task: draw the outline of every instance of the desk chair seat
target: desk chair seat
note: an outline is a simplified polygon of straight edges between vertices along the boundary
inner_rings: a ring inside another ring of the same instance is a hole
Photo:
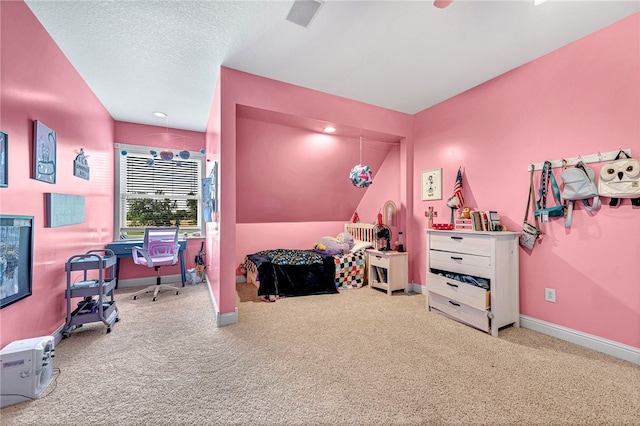
[[[153,301],[157,300],[158,293],[162,291],[175,291],[178,296],[180,289],[171,285],[161,284],[161,279],[159,271],[161,266],[169,266],[177,264],[180,247],[178,243],[178,228],[146,228],[143,245],[142,247],[133,246],[132,251],[132,255],[134,263],[140,265],[153,268],[157,272],[156,285],[150,286],[134,293],[132,297],[135,301],[140,294],[154,292]]]

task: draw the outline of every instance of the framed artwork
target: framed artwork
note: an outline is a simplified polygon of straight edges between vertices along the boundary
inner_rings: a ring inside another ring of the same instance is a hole
[[[422,201],[438,200],[442,199],[442,168],[428,170],[422,172],[421,177],[421,197]]]
[[[41,122],[36,120],[34,123],[34,159],[33,178],[47,183],[56,184],[56,133],[51,129]]]
[[[214,161],[212,169],[208,177],[203,179],[203,214],[205,222],[213,222],[215,214],[217,210],[217,161]]]
[[[5,132],[0,130],[0,187],[8,187],[8,134]]]
[[[33,251],[34,229],[34,216],[18,216],[0,215],[0,309],[31,295],[32,291]]]

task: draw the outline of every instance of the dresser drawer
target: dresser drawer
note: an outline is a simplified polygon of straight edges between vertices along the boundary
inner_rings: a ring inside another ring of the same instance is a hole
[[[484,236],[473,234],[466,234],[462,232],[455,233],[439,232],[430,234],[429,247],[432,250],[437,250],[486,256],[490,253],[491,245],[491,239]]]
[[[389,269],[390,261],[389,257],[384,256],[375,254],[374,253],[370,253],[370,257],[369,258],[371,267],[372,266],[376,266],[384,268]]]
[[[488,333],[490,326],[490,321],[486,310],[481,309],[477,309],[459,302],[442,296],[436,293],[430,292],[428,293],[429,301],[429,306],[444,313],[448,316],[477,328]]]
[[[446,277],[430,273],[427,277],[427,281],[426,288],[429,292],[436,293],[444,297],[470,306],[477,309],[485,309],[490,307],[490,291],[484,289],[470,284],[447,278]]]
[[[430,250],[429,255],[429,268],[477,276],[484,278],[490,278],[491,274],[491,257],[439,251],[435,250]]]

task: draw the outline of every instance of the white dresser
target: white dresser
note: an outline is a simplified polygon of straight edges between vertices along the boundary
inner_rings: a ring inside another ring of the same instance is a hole
[[[486,232],[459,230],[443,231],[428,229],[427,234],[427,267],[426,271],[427,309],[439,311],[447,316],[497,336],[499,328],[510,325],[519,326],[519,289],[518,232]]]

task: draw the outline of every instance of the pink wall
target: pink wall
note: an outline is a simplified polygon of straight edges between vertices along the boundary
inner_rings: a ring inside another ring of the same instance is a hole
[[[367,189],[363,197],[356,210],[362,223],[377,223],[377,215],[382,212],[385,203],[390,200],[396,204],[397,212],[397,218],[396,226],[390,226],[392,233],[393,241],[397,238],[397,231],[404,231],[404,224],[406,213],[406,208],[403,209],[401,187],[400,182],[403,180],[401,174],[401,167],[400,146],[399,144],[389,148],[391,148],[384,162],[376,172],[373,182]]]
[[[115,142],[121,143],[179,150],[199,151],[205,147],[205,133],[162,127],[115,121]],[[155,276],[155,270],[148,268],[144,268],[134,264],[132,260],[126,258],[121,260],[120,275],[120,280]],[[185,268],[191,268],[195,266],[194,257],[199,251],[202,238],[191,238],[187,239],[187,247],[184,254]],[[179,265],[171,267],[162,267],[161,275],[171,275],[180,273]]]
[[[237,198],[238,208],[236,221],[240,223],[295,222],[306,222],[348,220],[367,190],[353,186],[348,178],[350,170],[360,161],[360,144],[358,138],[314,132],[298,128],[245,118],[237,118]],[[362,144],[362,161],[377,173],[391,146],[366,140]]]
[[[397,135],[399,139],[410,137],[412,130],[412,118],[408,115],[364,104],[346,99],[225,68],[222,68],[220,81],[221,93],[220,115],[212,111],[212,120],[219,116],[221,127],[220,155],[222,187],[221,194],[220,233],[221,243],[226,249],[220,252],[220,294],[216,301],[221,313],[233,312],[235,308],[235,273],[237,266],[237,228],[235,220],[238,209],[248,207],[236,205],[236,196],[239,189],[237,183],[236,157],[237,137],[237,105],[247,106],[297,116],[303,121],[310,118],[348,127],[393,135]]]
[[[465,199],[471,208],[497,210],[510,230],[520,231],[526,203],[529,177],[526,166],[530,163],[629,148],[637,159],[640,155],[640,14],[637,14],[418,114],[415,118],[414,185],[418,185],[421,170],[443,167],[443,201],[421,202],[419,191],[414,191],[415,208],[412,217],[417,229],[426,229],[425,211],[431,204],[439,212],[438,222],[448,222],[449,210],[444,204],[452,191],[458,165],[465,168]],[[580,206],[574,211],[573,226],[566,230],[562,218],[543,225],[544,239],[530,254],[520,249],[520,306],[521,314],[586,333],[640,348],[640,231],[639,208],[631,206],[628,200],[616,208],[604,205],[595,215],[590,215]],[[413,280],[425,283],[425,232],[416,232],[412,237],[413,246],[420,249],[411,252],[411,267]],[[557,289],[557,303],[544,302],[544,287]],[[592,164],[598,173],[601,165]]]
[[[30,215],[35,216],[35,234],[32,295],[0,310],[0,348],[14,340],[50,334],[64,324],[66,313],[66,275],[63,266],[70,256],[105,246],[113,237],[113,157],[114,121],[24,3],[1,1],[0,6],[0,65],[0,128],[9,134],[9,187],[0,189],[0,213],[5,214]],[[56,184],[51,184],[31,179],[33,131],[33,120],[39,120],[57,132],[57,169]],[[85,196],[85,223],[54,228],[45,228],[44,201],[47,192]],[[81,148],[85,150],[90,168],[90,181],[73,176],[72,163]]]
[[[221,239],[222,231],[220,210],[227,205],[235,204],[235,191],[222,189],[222,186],[234,184],[233,182],[228,184],[228,176],[235,173],[235,150],[225,149],[226,163],[221,163],[222,139],[221,79],[217,81],[206,131],[207,175],[212,171],[214,163],[218,161],[218,212],[215,216],[213,222],[207,224],[206,234],[207,270],[207,282],[216,304],[216,308],[220,313],[221,289],[222,278],[220,265],[224,262],[229,263],[227,251],[235,254],[235,231],[231,224],[236,222],[229,214],[230,209],[225,209],[224,224],[225,224],[224,233],[230,236],[226,242],[225,250],[221,250]],[[233,312],[232,308],[227,308],[226,313]]]

